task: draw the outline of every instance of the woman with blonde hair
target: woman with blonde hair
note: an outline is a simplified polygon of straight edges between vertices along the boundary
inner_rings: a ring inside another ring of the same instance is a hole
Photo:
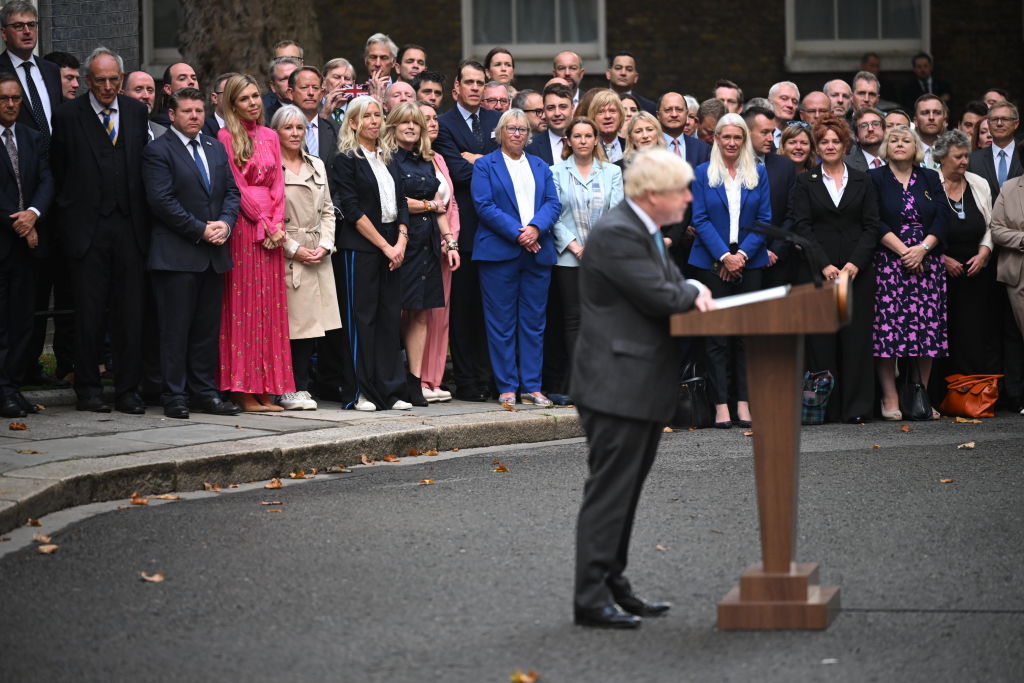
[[[409,214],[409,233],[405,260],[400,271],[403,320],[403,337],[408,365],[407,385],[413,406],[427,406],[427,401],[421,389],[422,364],[426,345],[428,311],[445,307],[440,258],[444,254],[452,271],[459,267],[459,254],[450,230],[446,215],[438,210],[443,203],[439,195],[440,182],[432,162],[434,157],[425,119],[418,105],[412,102],[404,102],[393,108],[386,119],[383,145],[393,149],[401,173]]]
[[[279,248],[286,238],[284,223],[285,202],[281,152],[278,134],[261,124],[263,112],[258,82],[251,75],[235,75],[226,82],[223,93],[225,126],[218,132],[218,139],[226,148],[232,173],[241,195],[240,211],[229,243],[233,266],[225,275],[225,291],[220,338],[220,384],[222,390],[234,392],[233,400],[247,412],[282,411],[269,395],[295,392],[289,338],[287,296],[282,275],[285,271],[283,251]]]
[[[625,148],[623,158],[615,163],[624,170],[629,163],[632,153],[640,149],[659,147],[667,147],[661,125],[655,116],[645,111],[639,111],[627,124]]]
[[[747,126],[741,115],[728,113],[718,121],[709,161],[697,167],[692,185],[693,198],[693,221],[697,234],[690,253],[689,262],[696,278],[706,285],[716,298],[753,291],[761,288],[762,270],[768,263],[765,236],[748,229],[757,222],[771,223],[771,205],[768,179],[764,167],[756,162]],[[739,337],[730,346],[728,337],[710,336],[705,340],[716,405],[715,427],[726,428],[732,427],[728,403],[730,373],[735,380],[737,425],[750,426],[750,410],[747,398],[747,381],[743,342]]]

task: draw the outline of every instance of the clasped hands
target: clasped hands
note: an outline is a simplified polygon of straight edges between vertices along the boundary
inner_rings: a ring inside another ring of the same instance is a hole
[[[520,245],[530,253],[536,253],[540,251],[541,247],[539,243],[539,229],[532,225],[528,225],[519,228],[519,234],[517,240]]]
[[[731,281],[740,279],[747,261],[746,256],[740,253],[728,254],[721,259],[721,266],[718,270],[719,277],[724,281]]]
[[[266,250],[272,250],[283,244],[287,235],[286,230],[281,229],[279,225],[277,231],[264,238],[262,245]]]
[[[319,264],[324,256],[327,255],[327,251],[323,246],[318,246],[312,250],[299,245],[292,258],[297,261],[305,265],[314,265]]]
[[[825,278],[829,280],[837,280],[842,274],[848,274],[851,280],[854,280],[859,272],[858,267],[851,263],[847,262],[842,269],[840,269],[831,264],[822,269],[822,273]]]
[[[13,222],[12,226],[18,236],[25,239],[29,247],[34,249],[38,244],[38,234],[35,228],[38,215],[33,211],[27,209],[9,215]]]
[[[928,252],[923,243],[908,248],[900,255],[901,264],[909,273],[920,274],[924,271],[923,265],[923,261]]]
[[[231,228],[223,221],[218,220],[216,221],[207,221],[202,238],[203,240],[215,245],[221,245],[226,241],[230,234]]]

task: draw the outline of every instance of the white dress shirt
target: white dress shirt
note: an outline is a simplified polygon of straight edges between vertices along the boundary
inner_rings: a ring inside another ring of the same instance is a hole
[[[838,207],[848,182],[848,170],[844,162],[843,167],[843,172],[841,182],[841,186],[837,188],[835,182],[835,178],[829,176],[822,166],[822,174],[825,186],[835,206]]]
[[[194,139],[198,144],[199,155],[202,161],[207,178],[212,182],[212,178],[210,174],[210,169],[208,160],[206,156],[203,143],[198,136],[195,138],[190,138],[186,136],[173,125],[169,128],[183,144],[189,157],[194,159],[193,149],[190,144]]]
[[[548,129],[547,134],[552,153],[552,161],[554,165],[562,161],[563,137]]]
[[[36,56],[32,55],[28,60],[24,60],[8,50],[7,52],[23,90],[24,97],[30,107],[32,104],[27,83],[25,79],[26,73],[21,64],[27,61],[33,65],[31,72],[32,78],[40,97],[47,123],[52,128],[52,115],[50,99]]]
[[[377,181],[381,204],[381,222],[385,224],[395,222],[398,218],[396,191],[394,180],[386,166],[380,158],[378,152],[371,151],[360,145],[363,156],[367,159]]]
[[[117,100],[115,99],[108,108],[111,112],[110,117],[115,131],[120,137],[119,112],[117,105]],[[91,91],[89,97],[90,104],[97,115],[101,126],[104,126],[104,117],[101,111],[106,107],[99,103]]]
[[[729,235],[728,244],[739,243],[739,225],[742,195],[740,177],[732,178],[727,171],[723,178],[724,186],[728,203],[729,215]],[[724,258],[725,254],[719,259]]]
[[[513,159],[502,152],[504,161],[512,180],[521,226],[527,226],[532,221],[536,212],[535,205],[535,199],[536,183],[526,154],[522,154],[518,159]]]
[[[869,170],[876,167],[875,163],[876,158],[879,162],[878,167],[886,165],[885,160],[871,154],[862,148],[861,147],[861,151],[867,163],[867,167]]]

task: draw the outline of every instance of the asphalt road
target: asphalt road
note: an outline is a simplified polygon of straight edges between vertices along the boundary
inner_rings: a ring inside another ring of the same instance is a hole
[[[1024,421],[1007,416],[981,425],[913,424],[910,434],[884,423],[804,430],[797,560],[820,562],[823,583],[841,586],[844,611],[825,632],[718,632],[714,607],[759,553],[749,440],[738,430],[666,434],[639,510],[629,575],[640,593],[675,603],[666,619],[648,619],[636,633],[583,630],[571,624],[573,533],[585,469],[585,447],[579,442],[473,452],[449,459],[414,458],[408,466],[376,465],[275,490],[252,487],[94,514],[61,529],[49,518],[35,531],[52,534],[58,552],[42,556],[18,529],[0,563],[0,681],[200,681],[505,682],[516,669],[537,671],[540,683],[608,683],[704,681],[1024,681],[1024,467]],[[139,571],[165,574],[162,584],[141,581]],[[496,458],[510,471],[493,472]],[[973,439],[975,449],[955,448]]]

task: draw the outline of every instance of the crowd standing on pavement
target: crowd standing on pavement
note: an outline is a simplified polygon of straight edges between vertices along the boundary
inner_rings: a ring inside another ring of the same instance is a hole
[[[624,199],[623,172],[643,149],[665,148],[694,167],[693,203],[680,223],[659,226],[666,259],[719,297],[779,285],[849,277],[856,295],[851,324],[837,334],[808,339],[807,371],[829,371],[836,381],[827,420],[900,419],[895,376],[911,371],[941,397],[947,374],[999,374],[1001,405],[1024,413],[1024,167],[1016,139],[1020,114],[1009,93],[996,86],[958,107],[959,121],[951,120],[952,87],[934,75],[929,54],[913,57],[913,76],[899,93],[881,93],[879,56],[869,53],[852,79],[836,78],[804,96],[787,80],[752,98],[730,79],[709,81],[707,93],[637,93],[640,64],[628,51],[610,57],[604,86],[583,91],[584,62],[571,50],[553,56],[551,78],[540,91],[515,88],[515,55],[497,46],[482,61],[464,60],[452,75],[430,70],[427,49],[376,33],[366,41],[360,75],[354,61],[333,57],[320,68],[304,63],[302,47],[287,39],[274,46],[267,82],[226,70],[203,89],[189,63],[173,63],[158,82],[142,70],[126,74],[121,56],[101,46],[81,60],[64,52],[35,57],[39,17],[32,2],[11,0],[0,11],[5,50],[0,55],[0,134],[4,143],[0,254],[0,414],[17,418],[37,409],[20,393],[23,385],[75,386],[78,410],[140,414],[159,404],[167,417],[315,409],[319,397],[361,411],[404,409],[452,400],[570,404],[570,361],[580,333],[579,269],[594,225]],[[686,357],[707,362],[717,427],[751,424],[758,410],[747,402],[743,346],[739,339],[682,340]],[[40,361],[50,306],[74,314],[54,316],[54,373],[44,373]],[[106,377],[113,377],[113,406],[100,390]],[[752,229],[758,222],[779,228],[770,236]]]

